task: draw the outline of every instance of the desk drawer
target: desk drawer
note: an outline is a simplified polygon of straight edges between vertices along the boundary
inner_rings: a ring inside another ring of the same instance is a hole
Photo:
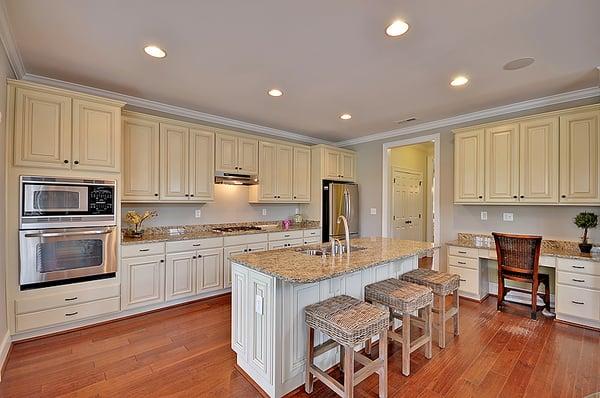
[[[557,268],[559,271],[563,271],[593,275],[600,276],[600,262],[596,262],[581,260],[562,258],[557,258]]]
[[[557,283],[567,285],[569,285],[586,288],[600,290],[600,276],[595,276],[589,275],[559,271],[556,273],[557,277]]]
[[[478,270],[470,269],[459,267],[451,266],[451,264],[448,268],[448,272],[452,274],[458,274],[460,277],[460,285],[459,290],[465,292],[470,293],[475,295],[479,295],[479,287]]]
[[[479,259],[477,258],[472,258],[460,257],[449,255],[448,258],[448,264],[451,266],[466,268],[474,269],[478,269],[479,267]]]
[[[143,256],[164,254],[165,250],[165,244],[162,242],[158,243],[138,244],[130,245],[126,245],[122,246],[121,250],[123,258],[136,257]]]
[[[214,238],[210,238],[190,240],[174,241],[166,243],[166,249],[167,253],[171,253],[189,251],[201,250],[205,249],[220,248],[223,246],[223,238],[219,237]]]
[[[557,284],[556,301],[556,312],[559,313],[597,321],[600,321],[600,291],[596,291],[582,288],[579,288]]]
[[[454,246],[448,246],[448,254],[452,256],[456,256],[473,258],[475,259],[479,257],[479,250],[475,248],[469,248]]]

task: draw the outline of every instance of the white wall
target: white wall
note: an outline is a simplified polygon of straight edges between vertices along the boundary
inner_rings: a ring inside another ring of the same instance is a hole
[[[214,202],[203,204],[138,204],[132,205],[124,204],[122,210],[123,215],[130,210],[142,211],[149,210],[158,210],[159,216],[147,223],[147,225],[160,226],[186,225],[220,223],[280,220],[291,218],[297,209],[302,213],[305,205],[275,204],[248,204],[248,197],[249,187],[242,186],[215,184],[215,198]],[[201,209],[201,218],[194,218],[195,209]],[[262,209],[267,209],[267,216],[262,215]]]

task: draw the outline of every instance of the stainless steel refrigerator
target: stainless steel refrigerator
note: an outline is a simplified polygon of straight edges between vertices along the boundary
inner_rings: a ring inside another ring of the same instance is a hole
[[[344,183],[325,181],[323,183],[323,210],[322,221],[323,229],[322,234],[324,243],[328,241],[330,237],[343,237],[345,233],[343,223],[338,224],[337,220],[340,215],[345,216],[348,222],[349,230],[352,237],[358,236],[359,230],[359,218],[358,185],[354,183]]]

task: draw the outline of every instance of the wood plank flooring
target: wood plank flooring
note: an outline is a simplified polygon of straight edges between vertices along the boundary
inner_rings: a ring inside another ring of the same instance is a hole
[[[10,355],[0,387],[0,397],[209,397],[260,397],[259,392],[234,368],[235,355],[230,348],[230,296],[223,296],[133,318],[15,345]],[[525,307],[498,313],[495,308],[495,301],[493,297],[482,304],[461,300],[461,335],[457,338],[448,337],[449,343],[445,351],[434,346],[434,358],[427,361],[420,350],[411,356],[411,377],[401,375],[401,357],[398,344],[390,344],[389,381],[389,397],[582,397],[600,390],[600,332],[570,326],[544,319],[532,322]],[[377,397],[377,376],[373,375],[356,387],[356,397]],[[317,381],[312,397],[335,397],[333,393]],[[293,393],[294,398],[307,397],[304,391]],[[339,371],[334,370],[333,375],[340,377]]]

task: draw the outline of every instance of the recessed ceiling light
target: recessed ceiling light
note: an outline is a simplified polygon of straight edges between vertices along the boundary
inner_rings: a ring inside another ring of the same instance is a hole
[[[504,70],[515,70],[524,68],[534,63],[535,59],[531,57],[523,57],[525,58],[521,58],[513,60],[505,64],[503,67]]]
[[[166,56],[166,52],[162,49],[158,47],[153,45],[149,45],[144,48],[144,51],[149,55],[156,58],[163,58]]]
[[[469,80],[468,78],[462,75],[455,77],[450,83],[451,86],[461,86],[466,84]]]
[[[283,95],[283,92],[281,90],[277,89],[272,89],[268,91],[268,93],[269,95],[275,97],[279,97]]]
[[[344,114],[340,115],[340,119],[344,120],[348,120],[352,118],[352,116],[351,115],[346,113],[347,114]]]
[[[386,33],[388,36],[395,37],[400,36],[407,32],[409,28],[409,25],[405,22],[401,20],[396,20],[386,28]]]

